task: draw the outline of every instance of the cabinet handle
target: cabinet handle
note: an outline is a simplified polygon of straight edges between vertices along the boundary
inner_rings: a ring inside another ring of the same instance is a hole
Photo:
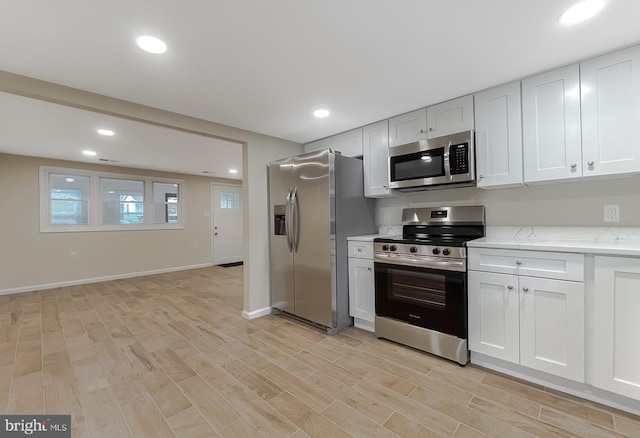
[[[573,163],[570,165],[571,169],[575,169],[577,168],[577,164],[575,163]]]
[[[366,268],[369,270],[367,271],[372,271],[372,268],[370,267]]]
[[[430,132],[434,130],[433,129],[431,126],[429,129]]]
[[[593,167],[595,163],[594,161],[588,161],[587,165],[590,167]]]
[[[513,288],[513,286],[512,285],[508,285],[507,288],[507,289],[512,290]]]
[[[421,133],[425,133],[426,131],[424,129],[420,129],[419,133],[420,132]]]
[[[523,263],[519,260],[516,260],[515,264],[519,266]]]
[[[483,179],[484,177],[483,173],[482,175],[481,173],[479,176],[480,179]]]
[[[523,287],[523,291],[526,292],[530,291],[529,290],[529,288],[527,287]]]

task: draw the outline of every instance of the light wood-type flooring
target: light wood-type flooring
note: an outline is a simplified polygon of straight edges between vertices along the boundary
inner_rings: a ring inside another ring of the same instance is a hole
[[[73,437],[350,437],[520,437],[545,436],[591,437],[640,436],[640,418],[629,414],[506,377],[473,365],[463,366],[383,340],[352,326],[334,337],[286,317],[270,315],[250,321],[242,318],[242,267],[216,267],[33,292],[0,297],[0,414],[72,414]]]

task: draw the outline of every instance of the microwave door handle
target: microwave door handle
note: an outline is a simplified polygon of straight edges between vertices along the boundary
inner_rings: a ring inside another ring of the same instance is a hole
[[[450,140],[447,145],[447,146],[444,147],[444,152],[443,150],[444,156],[443,158],[444,162],[444,170],[446,179],[450,181],[452,177],[450,170],[450,151],[452,144]]]
[[[287,244],[289,252],[292,252],[293,248],[293,245],[291,237],[291,221],[292,217],[291,210],[291,205],[292,191],[289,187],[288,193],[286,197],[285,220],[285,232],[287,240]]]

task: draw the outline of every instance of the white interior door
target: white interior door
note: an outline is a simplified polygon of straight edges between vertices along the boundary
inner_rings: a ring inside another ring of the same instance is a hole
[[[242,203],[242,187],[233,185],[212,184],[212,211],[213,209],[212,225],[213,265],[243,262],[243,236]]]

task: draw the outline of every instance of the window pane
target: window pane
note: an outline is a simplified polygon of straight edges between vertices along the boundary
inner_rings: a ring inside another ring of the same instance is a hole
[[[154,211],[154,223],[159,224],[175,224],[179,223],[179,185],[174,183],[160,183],[154,182],[153,185]]]
[[[50,200],[50,214],[49,221],[51,225],[86,225],[89,221],[88,213],[89,197],[89,184],[90,178],[86,176],[55,174],[49,174]]]
[[[100,178],[100,194],[102,206],[102,224],[108,225],[129,224],[144,224],[144,182],[132,180]]]

